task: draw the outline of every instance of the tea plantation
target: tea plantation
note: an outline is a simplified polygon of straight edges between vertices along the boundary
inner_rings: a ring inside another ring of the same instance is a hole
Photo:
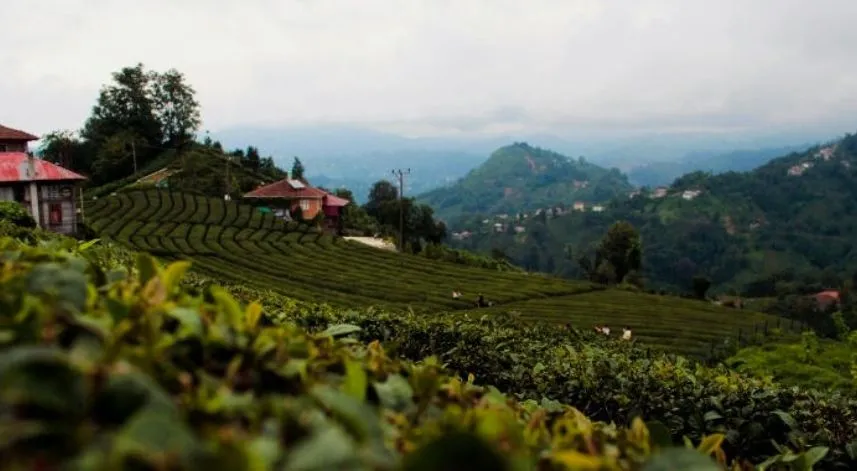
[[[857,402],[834,395],[788,388],[668,356],[646,353],[624,342],[605,340],[586,332],[574,335],[552,324],[523,324],[503,316],[472,321],[451,313],[429,316],[397,312],[346,310],[296,301],[275,293],[189,274],[185,261],[161,266],[148,256],[136,256],[101,242],[86,243],[5,228],[0,220],[0,428],[5,432],[0,454],[5,469],[288,470],[379,470],[430,471],[453,470],[748,470],[764,461],[768,469],[853,469]]]
[[[194,270],[223,281],[231,281],[283,294],[299,300],[321,302],[347,307],[370,306],[385,308],[410,308],[418,312],[461,311],[476,315],[513,311],[530,320],[545,320],[587,329],[596,324],[606,324],[618,333],[622,327],[630,327],[637,338],[651,346],[685,354],[704,355],[714,345],[743,331],[748,333],[767,322],[773,328],[778,318],[762,314],[721,308],[708,303],[601,288],[585,282],[575,282],[534,274],[494,271],[384,251],[313,231],[304,225],[287,224],[272,215],[259,212],[250,206],[201,196],[158,190],[133,190],[90,202],[85,209],[88,225],[102,237],[107,236],[167,260],[192,259]],[[496,306],[472,311],[474,298],[480,292]],[[459,288],[465,297],[453,300],[450,293]]]

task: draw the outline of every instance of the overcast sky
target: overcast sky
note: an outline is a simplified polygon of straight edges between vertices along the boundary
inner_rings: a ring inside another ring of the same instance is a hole
[[[409,133],[519,131],[560,133],[570,129],[671,130],[763,130],[793,126],[828,126],[838,134],[857,129],[857,0],[242,0],[31,0],[3,2],[0,35],[0,123],[41,133],[58,128],[80,128],[102,86],[118,68],[140,62],[153,69],[178,68],[197,90],[207,130],[239,125],[338,122],[372,125]]]

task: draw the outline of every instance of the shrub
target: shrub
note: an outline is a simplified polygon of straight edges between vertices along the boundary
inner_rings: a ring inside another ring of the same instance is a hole
[[[36,227],[36,222],[22,205],[13,201],[0,201],[0,220],[6,220],[18,226],[26,228],[32,228]]]

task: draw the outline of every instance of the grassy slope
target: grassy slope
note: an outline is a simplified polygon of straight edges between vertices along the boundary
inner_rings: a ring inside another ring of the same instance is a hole
[[[603,323],[617,331],[624,326],[631,327],[642,341],[683,353],[702,353],[710,343],[767,320],[774,324],[774,317],[716,307],[707,303],[610,290],[602,291],[588,284],[531,274],[498,272],[384,251],[285,224],[269,214],[257,213],[252,207],[201,196],[154,190],[125,192],[92,202],[86,209],[89,225],[102,236],[109,236],[136,248],[168,259],[189,258],[200,272],[270,290],[298,299],[350,306],[408,307],[420,311],[458,310],[480,314],[485,310],[471,312],[473,297],[479,292],[498,304],[487,312],[518,311],[528,318],[572,324],[584,328]],[[452,289],[462,289],[464,299],[451,299]]]

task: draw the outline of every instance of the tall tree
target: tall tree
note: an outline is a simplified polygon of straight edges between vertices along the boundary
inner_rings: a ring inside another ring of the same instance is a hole
[[[398,190],[389,180],[382,180],[373,184],[368,195],[368,200],[365,206],[368,213],[377,219],[378,212],[384,203],[395,201],[398,197]]]
[[[293,165],[290,174],[292,179],[304,179],[304,173],[305,169],[302,163],[298,157],[294,157]]]
[[[51,162],[56,163],[66,168],[80,172],[89,173],[91,169],[91,157],[84,143],[75,132],[64,130],[54,131],[42,136],[42,143],[39,150],[39,154],[42,158]]]
[[[154,113],[161,126],[161,132],[168,145],[173,146],[184,144],[193,138],[201,123],[200,107],[195,97],[195,91],[190,85],[186,83],[184,75],[175,69],[171,69],[164,73],[151,73],[151,99]]]
[[[132,67],[126,67],[112,74],[113,83],[103,86],[99,94],[98,100],[81,132],[81,136],[100,145],[109,138],[121,132],[131,131],[133,134],[150,143],[161,143],[163,135],[161,124],[156,116],[151,98],[151,85],[152,75],[146,72],[142,63]]]
[[[630,271],[639,271],[641,267],[642,247],[640,234],[633,225],[625,221],[618,221],[611,226],[597,248],[597,252],[601,260],[610,264],[616,277],[616,282],[621,283]]]
[[[255,171],[259,170],[261,164],[261,160],[260,155],[257,148],[249,146],[244,157],[245,162],[249,168]]]

